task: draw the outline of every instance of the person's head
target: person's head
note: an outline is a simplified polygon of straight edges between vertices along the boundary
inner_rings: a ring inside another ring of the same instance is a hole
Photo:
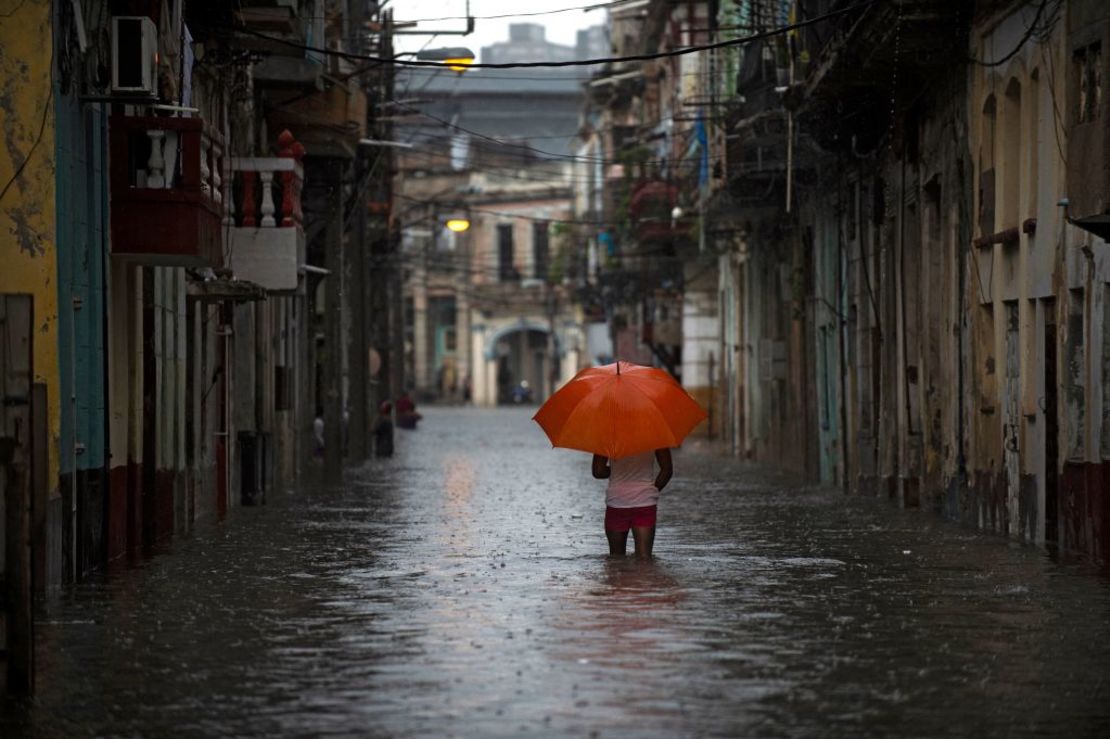
[[[379,414],[385,416],[389,416],[392,412],[392,403],[389,401],[383,401],[379,407]]]

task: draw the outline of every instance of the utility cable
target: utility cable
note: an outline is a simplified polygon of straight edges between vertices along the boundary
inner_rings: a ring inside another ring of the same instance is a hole
[[[19,178],[30,161],[43,138],[49,112],[53,109],[54,95],[53,89],[54,77],[54,51],[56,44],[50,43],[51,51],[49,63],[49,77],[38,130],[35,138],[23,159],[0,191],[0,202]],[[11,12],[13,13],[22,7],[22,3]]]
[[[1011,51],[999,59],[989,62],[980,60],[973,57],[968,60],[973,63],[988,68],[996,67],[1006,63],[1019,52],[1033,35],[1036,29],[1042,15],[1047,5],[1047,0],[1042,0],[1030,25],[1026,30],[1022,37]]]
[[[614,159],[584,155],[562,154],[541,149],[525,144],[510,142],[490,136],[462,126],[421,110],[402,101],[390,100],[389,102],[435,122],[442,126],[456,130],[497,145],[529,152],[553,160],[559,160],[571,162],[577,162],[650,166],[669,166],[681,161],[686,157],[677,157],[673,160],[663,159],[637,161],[621,159]]]
[[[739,38],[657,52],[613,57],[605,57],[580,60],[495,63],[474,63],[467,65],[468,69],[490,68],[495,69],[581,67],[679,57],[700,52],[746,45],[752,42],[785,34],[837,17],[868,8],[885,0],[867,0],[811,18]],[[353,61],[363,61],[407,67],[442,68],[456,66],[446,62],[391,58],[348,52],[303,44],[260,32],[253,29],[239,26],[222,26],[224,30],[236,31],[288,47],[341,58]]]
[[[447,21],[472,20],[492,20],[521,17],[531,17],[560,14],[568,12],[596,10],[602,10],[626,4],[635,0],[613,0],[609,2],[602,2],[585,5],[566,7],[543,11],[518,12],[487,15],[477,15],[447,16],[427,18],[401,19],[396,23],[427,23]],[[329,16],[308,15],[299,17],[305,19],[313,19],[328,18]]]

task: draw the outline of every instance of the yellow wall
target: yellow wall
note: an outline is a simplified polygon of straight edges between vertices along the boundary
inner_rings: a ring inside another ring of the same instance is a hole
[[[35,382],[47,384],[50,444],[48,478],[52,491],[57,484],[59,467],[60,404],[58,364],[55,217],[54,109],[51,76],[51,5],[49,0],[27,0],[22,3],[0,2],[0,7],[13,15],[0,19],[0,189],[8,184],[18,166],[27,161],[19,177],[11,184],[0,203],[0,293],[31,293],[34,297],[34,360]]]

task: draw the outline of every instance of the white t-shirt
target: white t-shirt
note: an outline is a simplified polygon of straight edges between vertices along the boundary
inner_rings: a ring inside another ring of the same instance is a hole
[[[656,505],[660,492],[654,485],[655,474],[655,452],[644,453],[610,461],[610,474],[606,496],[606,505],[615,508],[630,508]]]

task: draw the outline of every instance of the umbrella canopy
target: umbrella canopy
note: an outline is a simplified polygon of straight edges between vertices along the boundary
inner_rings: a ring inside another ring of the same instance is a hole
[[[548,399],[533,418],[542,427],[554,446],[593,453],[616,459],[662,448],[676,447],[708,414],[666,371],[624,362],[584,369]]]

